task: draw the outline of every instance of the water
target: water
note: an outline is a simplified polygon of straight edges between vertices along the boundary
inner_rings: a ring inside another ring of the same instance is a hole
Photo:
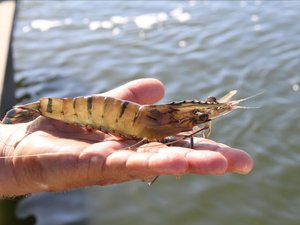
[[[131,80],[143,77],[154,77],[164,82],[166,86],[166,94],[162,102],[177,100],[204,98],[209,95],[219,96],[232,89],[239,90],[238,97],[244,97],[264,91],[263,95],[257,97],[246,104],[261,107],[257,109],[237,111],[215,122],[211,139],[246,150],[253,157],[255,165],[252,173],[247,176],[228,174],[221,177],[188,175],[178,180],[173,177],[162,177],[153,187],[147,187],[144,183],[137,181],[109,187],[94,187],[86,190],[85,205],[87,224],[203,224],[299,224],[300,195],[299,182],[300,158],[299,149],[300,90],[300,25],[300,3],[296,1],[228,1],[211,2],[207,1],[151,1],[143,2],[133,1],[91,2],[75,1],[20,1],[14,43],[17,89],[17,96],[20,102],[31,101],[43,96],[55,96],[59,97],[85,95],[106,91]],[[55,213],[55,207],[47,207],[48,219],[56,221],[60,216],[63,221],[65,216]]]

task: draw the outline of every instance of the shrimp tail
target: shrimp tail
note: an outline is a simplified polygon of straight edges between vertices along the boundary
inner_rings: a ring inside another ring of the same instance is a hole
[[[3,124],[10,124],[23,123],[31,121],[38,117],[40,114],[40,112],[38,110],[39,104],[38,102],[34,102],[26,105],[15,106],[14,108],[8,111],[2,121]]]

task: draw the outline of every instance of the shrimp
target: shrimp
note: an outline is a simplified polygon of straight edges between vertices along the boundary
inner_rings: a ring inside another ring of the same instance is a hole
[[[161,141],[165,138],[184,132],[192,131],[194,127],[206,126],[210,134],[211,126],[211,121],[238,108],[246,108],[238,104],[247,99],[231,100],[237,91],[233,90],[218,100],[214,97],[210,96],[205,101],[195,100],[188,100],[157,105],[142,105],[132,102],[111,97],[97,95],[72,98],[42,98],[35,102],[23,105],[17,105],[7,113],[2,121],[5,124],[13,124],[31,121],[41,115],[42,116],[60,121],[69,124],[74,124],[102,131],[109,134],[127,139],[140,139],[150,141]]]

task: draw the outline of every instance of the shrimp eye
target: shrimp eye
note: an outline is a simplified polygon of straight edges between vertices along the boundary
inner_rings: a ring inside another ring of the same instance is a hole
[[[198,117],[199,121],[204,122],[208,121],[209,119],[209,115],[207,113],[203,113],[197,112],[196,114],[199,118]]]
[[[203,121],[207,121],[209,119],[209,115],[207,114],[201,114],[199,117],[200,120]]]
[[[205,102],[208,103],[218,103],[216,98],[212,96],[211,96],[207,97],[207,98]]]

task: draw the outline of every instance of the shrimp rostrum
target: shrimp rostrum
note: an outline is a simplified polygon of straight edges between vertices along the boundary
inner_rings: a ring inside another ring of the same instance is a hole
[[[74,124],[91,128],[103,131],[103,132],[128,139],[133,139],[153,141],[161,141],[165,138],[184,132],[193,131],[193,127],[199,127],[199,130],[204,127],[210,129],[210,121],[215,119],[238,108],[242,108],[238,104],[245,99],[237,100],[231,100],[237,91],[233,90],[218,100],[214,97],[209,97],[204,101],[194,100],[190,100],[157,105],[142,105],[128,101],[99,95],[73,98],[42,98],[35,102],[23,105],[16,106],[7,113],[2,122],[8,124],[27,122],[34,119],[40,115],[49,118],[61,121],[68,124]]]

